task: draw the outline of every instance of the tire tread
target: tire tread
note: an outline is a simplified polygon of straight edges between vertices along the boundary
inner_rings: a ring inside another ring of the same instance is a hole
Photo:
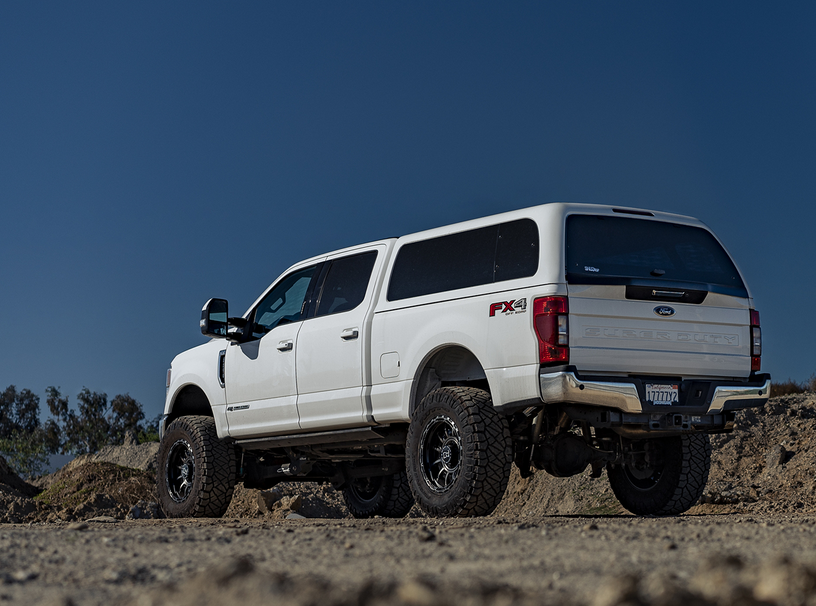
[[[513,457],[513,446],[507,420],[494,409],[490,394],[484,390],[462,386],[439,388],[431,392],[422,400],[415,413],[415,421],[410,424],[408,442],[409,446],[407,455],[408,473],[415,500],[423,511],[429,515],[439,517],[456,517],[485,516],[493,512],[502,500],[509,480]],[[426,498],[419,483],[423,481],[415,457],[422,430],[421,423],[417,422],[425,413],[440,406],[450,407],[461,414],[465,421],[461,434],[464,451],[468,449],[473,458],[473,464],[465,467],[463,488],[444,503],[434,503]]]
[[[167,430],[167,435],[178,429],[189,436],[194,453],[196,464],[195,474],[200,476],[200,483],[197,479],[199,490],[190,496],[184,507],[177,507],[167,494],[162,483],[164,479],[163,460],[168,444],[162,444],[158,455],[159,467],[157,471],[158,491],[163,511],[169,517],[204,517],[215,518],[223,516],[231,502],[236,482],[237,460],[234,448],[218,438],[213,417],[205,416],[183,416],[173,421]]]

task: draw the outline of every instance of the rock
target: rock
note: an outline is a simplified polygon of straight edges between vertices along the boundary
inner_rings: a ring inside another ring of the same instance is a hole
[[[86,522],[107,523],[119,523],[119,520],[111,516],[99,516],[85,520]]]
[[[750,578],[754,576],[739,556],[731,555],[723,557],[712,556],[701,562],[700,567],[693,580],[694,588],[710,601],[717,603],[750,606],[757,603],[752,594],[751,589],[747,587],[743,581],[744,575]]]
[[[419,536],[420,541],[427,542],[436,540],[436,535],[426,526],[422,526],[417,532],[418,538]]]
[[[125,446],[136,446],[139,444],[137,436],[134,430],[127,430],[124,435],[123,444]]]
[[[785,448],[781,444],[777,444],[767,452],[765,456],[766,466],[767,469],[772,469],[781,465],[785,462],[787,454]]]
[[[595,595],[593,602],[593,606],[641,606],[645,603],[639,598],[638,585],[638,578],[633,575],[624,575],[609,578],[603,583]]]
[[[753,595],[758,600],[778,604],[791,603],[800,604],[811,603],[812,596],[816,595],[816,572],[812,569],[797,563],[791,562],[785,559],[780,559],[762,565],[756,577],[756,583],[753,589]]]
[[[286,514],[286,519],[290,520],[297,519],[306,519],[306,517],[297,513],[292,512],[287,515]]]
[[[67,530],[77,531],[81,531],[85,530],[89,528],[88,524],[84,522],[75,522],[67,526]]]
[[[298,511],[302,504],[302,499],[301,495],[294,495],[296,496],[282,497],[279,502],[282,509],[288,509],[292,511]]]
[[[112,569],[108,569],[103,572],[101,576],[103,580],[109,583],[119,583],[123,581],[127,576],[126,571]]]
[[[36,579],[39,575],[39,572],[31,570],[19,570],[12,573],[10,577],[14,582],[21,583]]]
[[[228,585],[234,580],[248,575],[254,571],[255,567],[252,561],[246,557],[234,557],[229,559],[220,566],[207,572],[207,580],[212,582],[218,586]]]
[[[648,595],[649,596],[648,603],[657,606],[715,606],[715,602],[711,602],[703,597],[688,590],[665,578],[658,578],[650,585]]]
[[[397,595],[400,600],[405,603],[414,606],[429,606],[435,604],[436,602],[434,589],[424,582],[417,579],[411,579],[400,585],[397,590]]]
[[[258,510],[262,513],[266,513],[272,510],[274,505],[284,497],[279,490],[274,489],[272,490],[264,490],[258,491],[257,500]]]
[[[164,513],[158,503],[140,500],[131,508],[126,517],[127,520],[144,519],[164,519],[165,517]]]

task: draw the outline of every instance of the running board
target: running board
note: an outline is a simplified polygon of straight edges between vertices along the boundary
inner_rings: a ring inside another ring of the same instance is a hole
[[[404,444],[407,432],[403,429],[393,429],[386,425],[372,428],[358,428],[315,433],[259,438],[236,441],[236,444],[246,450],[268,450],[278,448],[319,444],[335,447],[348,447],[360,445]]]

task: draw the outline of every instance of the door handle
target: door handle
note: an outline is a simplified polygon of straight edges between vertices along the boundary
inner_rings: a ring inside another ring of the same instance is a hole
[[[282,352],[289,351],[293,349],[293,341],[291,340],[288,340],[284,341],[280,341],[278,345],[277,344],[277,349]]]
[[[346,340],[352,340],[358,338],[358,331],[355,327],[351,329],[346,329],[341,332],[341,339]]]

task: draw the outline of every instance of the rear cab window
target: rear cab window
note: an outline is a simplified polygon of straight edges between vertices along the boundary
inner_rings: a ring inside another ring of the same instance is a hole
[[[353,310],[363,302],[366,293],[377,256],[376,250],[365,253],[344,257],[331,261],[318,298],[317,304],[316,317],[335,314]]]
[[[627,285],[627,298],[640,298],[638,287],[660,286],[665,288],[694,289],[702,298],[687,302],[701,302],[708,291],[738,297],[748,297],[747,290],[736,267],[728,254],[710,232],[700,227],[639,218],[575,214],[568,216],[566,222],[566,279],[568,284],[582,284]]]

